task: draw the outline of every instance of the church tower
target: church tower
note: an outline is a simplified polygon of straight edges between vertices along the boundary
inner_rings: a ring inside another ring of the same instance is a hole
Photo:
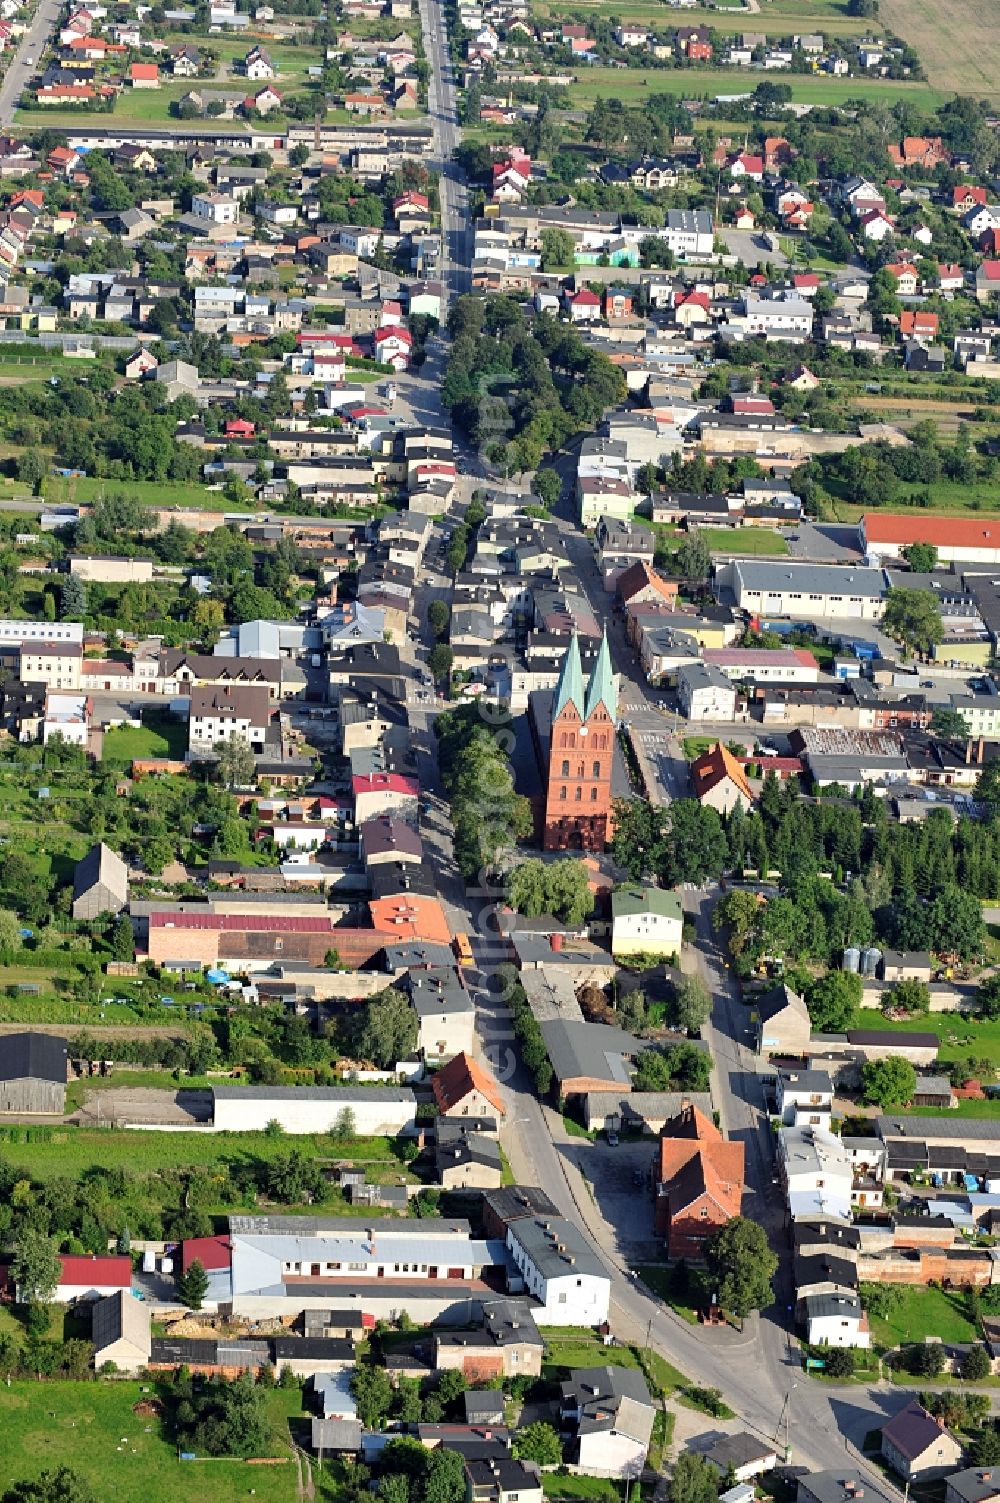
[[[544,850],[604,850],[611,837],[612,766],[616,731],[617,695],[608,642],[605,634],[589,681],[585,689],[578,640],[573,634],[563,664],[552,707],[544,830]]]

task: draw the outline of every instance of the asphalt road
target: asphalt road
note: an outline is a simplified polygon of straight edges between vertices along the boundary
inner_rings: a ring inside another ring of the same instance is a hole
[[[16,50],[12,55],[0,87],[0,127],[9,127],[24,87],[36,69],[40,54],[57,24],[62,8],[58,0],[39,0],[38,8]]]

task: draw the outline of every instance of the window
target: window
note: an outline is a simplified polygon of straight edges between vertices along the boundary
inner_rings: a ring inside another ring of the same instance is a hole
[[[562,761],[561,776],[565,777],[569,777],[569,762],[567,758]]]
[[[560,788],[559,797],[560,801],[565,801],[567,797],[567,790],[565,786]]]
[[[558,1296],[558,1303],[563,1304],[567,1303],[567,1295],[564,1293],[560,1293]]]
[[[592,767],[592,776],[596,779],[601,778],[601,764],[599,760],[594,760]]]
[[[590,797],[592,802],[596,802],[598,798],[598,791],[596,787],[591,789]]]
[[[574,800],[578,802],[582,801],[582,789],[578,786],[575,790]]]

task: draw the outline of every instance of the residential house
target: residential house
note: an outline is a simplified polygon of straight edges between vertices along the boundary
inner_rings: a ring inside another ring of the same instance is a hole
[[[151,1353],[151,1323],[150,1306],[133,1295],[129,1289],[120,1290],[95,1302],[92,1313],[91,1339],[94,1349],[94,1367],[98,1374],[108,1362],[119,1372],[134,1376],[148,1365]]]
[[[959,1466],[963,1456],[962,1446],[943,1424],[914,1399],[881,1428],[881,1457],[908,1483],[921,1482],[945,1476]]]
[[[635,884],[613,890],[611,897],[612,927],[612,953],[615,957],[638,954],[652,954],[662,958],[679,957],[682,943],[683,915],[680,902],[675,894],[661,889]]]
[[[746,811],[752,806],[754,796],[743,768],[730,751],[720,741],[698,757],[691,763],[690,774],[693,793],[700,803],[716,809],[720,814],[729,814],[738,804]]]
[[[615,1365],[572,1370],[568,1379],[562,1382],[560,1400],[560,1428],[570,1430],[569,1456],[585,1475],[637,1479],[645,1466],[656,1411],[644,1377],[639,1370]]]
[[[679,668],[677,675],[678,701],[682,713],[690,722],[707,721],[715,723],[735,720],[738,693],[730,678],[719,669],[699,661]]]
[[[655,1226],[658,1235],[665,1238],[669,1258],[701,1258],[707,1238],[740,1213],[744,1179],[744,1144],[726,1141],[707,1116],[690,1104],[665,1124],[660,1137],[659,1158],[655,1173]]]
[[[433,1077],[432,1089],[439,1113],[443,1116],[482,1117],[498,1116],[502,1118],[507,1115],[507,1108],[497,1082],[490,1073],[467,1053],[462,1052],[447,1062]]]
[[[779,1461],[775,1446],[744,1431],[733,1435],[725,1436],[714,1444],[705,1454],[707,1459],[723,1477],[733,1475],[738,1484],[744,1484],[774,1469]]]

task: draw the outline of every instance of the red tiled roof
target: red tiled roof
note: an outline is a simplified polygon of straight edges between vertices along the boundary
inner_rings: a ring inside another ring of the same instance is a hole
[[[175,929],[238,932],[299,933],[328,933],[333,927],[331,918],[296,917],[284,915],[239,914],[177,913],[154,912],[148,918],[150,929]]]
[[[920,542],[940,546],[952,546],[1000,548],[1000,523],[955,516],[940,516],[913,517],[902,514],[865,513],[862,519],[865,537],[868,543],[887,543],[906,545]]]
[[[77,1285],[81,1287],[114,1284],[126,1289],[131,1285],[132,1267],[130,1256],[82,1256],[60,1255],[62,1269],[60,1283],[64,1285]]]
[[[432,1082],[435,1099],[440,1111],[446,1112],[474,1090],[484,1096],[501,1116],[506,1116],[506,1110],[498,1084],[492,1075],[467,1054],[463,1052],[452,1059],[435,1074]]]
[[[401,774],[381,772],[362,775],[355,775],[352,779],[352,792],[356,795],[367,792],[381,790],[411,794],[415,798],[419,792],[419,781]]]
[[[193,1261],[198,1261],[206,1271],[230,1268],[232,1259],[231,1240],[227,1235],[185,1239],[181,1245],[181,1263],[182,1271],[187,1271]]]

